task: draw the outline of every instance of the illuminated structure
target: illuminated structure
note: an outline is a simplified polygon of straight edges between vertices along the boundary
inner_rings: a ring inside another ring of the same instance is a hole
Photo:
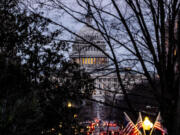
[[[89,12],[86,17],[86,23],[89,25],[84,25],[77,34],[78,35],[75,39],[75,41],[73,45],[72,46],[72,53],[71,51],[70,57],[72,60],[80,65],[80,69],[85,69],[87,73],[88,72],[90,73],[91,77],[95,79],[94,84],[95,88],[92,95],[92,98],[97,101],[104,102],[104,101],[109,102],[113,102],[110,100],[113,100],[114,92],[112,91],[117,91],[114,101],[116,103],[120,102],[117,100],[122,100],[123,98],[121,90],[119,86],[118,80],[117,77],[115,70],[112,65],[110,66],[108,58],[105,54],[107,53],[106,46],[106,45],[103,38],[100,33],[89,27],[92,23],[91,12]],[[90,110],[90,106],[83,110],[83,112],[82,116],[85,116],[87,119],[86,115],[89,114],[91,118],[96,118],[104,120],[106,120],[106,116],[102,113],[102,109],[100,113],[100,105],[96,104],[94,108]],[[128,84],[126,88],[131,89],[130,87],[132,87],[134,83],[140,83],[141,79],[141,75],[135,75],[137,76],[124,74],[122,72],[121,77],[123,78],[123,82],[124,84]],[[107,110],[105,110],[107,114],[108,114]]]
[[[106,55],[102,52],[106,52],[106,46],[104,41],[100,33],[94,30],[86,25],[84,25],[77,34],[80,36],[76,38],[72,48],[71,59],[77,63],[88,72],[90,72],[92,77],[95,78],[95,85],[96,89],[94,90],[93,97],[94,98],[97,100],[103,101],[104,95],[106,93],[101,90],[108,87],[110,87],[109,83],[110,85],[111,80],[116,81],[117,84],[117,79],[114,75],[114,74],[104,76],[102,73],[103,72],[104,74],[105,70],[105,69],[108,65],[108,59]],[[91,24],[91,13],[88,13],[86,17],[86,22],[89,24]],[[99,69],[100,71],[96,72],[94,72],[98,70]],[[104,68],[101,70],[100,69]],[[106,82],[106,87],[105,85]]]
[[[91,74],[91,77],[95,78],[95,89],[93,94],[93,98],[97,100],[104,101],[104,96],[107,95],[111,97],[113,96],[113,93],[109,91],[114,91],[118,89],[120,89],[118,84],[118,80],[116,74],[117,73],[113,73],[113,68],[109,69],[109,61],[106,55],[105,54],[107,50],[106,49],[106,45],[103,38],[100,33],[88,26],[89,25],[92,25],[92,21],[91,14],[90,10],[86,16],[86,23],[89,24],[83,26],[77,34],[78,35],[80,35],[75,38],[75,42],[72,47],[72,51],[70,57],[71,59],[80,65],[80,67],[84,69]],[[137,83],[140,81],[141,77],[137,76],[129,76],[129,79],[125,79],[124,83],[128,82],[132,83],[131,86],[133,85],[132,81]],[[123,97],[120,93],[120,92],[116,94],[116,99],[120,99]],[[122,74],[122,78],[125,78],[125,74]],[[130,85],[128,85],[128,89],[130,89]]]
[[[101,48],[103,51],[106,51],[106,47],[104,42],[100,34],[92,29],[86,25],[79,31],[78,35],[79,35],[84,38],[87,42],[86,42],[79,38],[78,37],[74,40],[77,42],[73,45],[71,58],[83,67],[87,69],[88,70],[93,70],[93,69],[107,65],[108,61],[107,57],[100,51],[97,47]],[[88,44],[88,40],[94,43],[95,45],[94,47],[92,44]]]
[[[104,41],[100,33],[94,30],[88,26],[89,25],[93,25],[92,24],[92,13],[90,9],[90,7],[87,8],[89,8],[88,12],[86,16],[86,22],[88,25],[85,25],[81,28],[81,30],[76,34],[80,36],[79,37],[76,37],[74,46],[73,44],[71,59],[72,59],[75,61],[88,71],[91,71],[98,68],[106,66],[108,64],[108,60],[106,56],[104,55],[102,51],[106,52],[106,46]],[[94,44],[91,44],[92,43]]]

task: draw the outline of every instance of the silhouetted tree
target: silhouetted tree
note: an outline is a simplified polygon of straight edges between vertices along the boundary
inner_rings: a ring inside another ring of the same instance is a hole
[[[60,35],[62,31],[56,30],[51,32],[48,28],[49,26],[49,22],[35,14],[24,10],[19,4],[20,1],[4,0],[0,2],[0,21],[3,27],[0,28],[0,83],[0,134],[5,135],[51,134],[56,134],[60,133],[65,134],[74,134],[75,132],[79,132],[78,111],[81,104],[81,100],[86,97],[90,96],[92,87],[92,80],[89,75],[82,70],[80,70],[78,65],[67,60],[63,53],[68,51],[68,46],[65,42],[54,40]],[[72,107],[68,109],[67,104],[68,102],[72,102]]]
[[[179,38],[176,33],[179,28],[177,21],[180,4],[178,0],[167,1],[163,0],[158,1],[154,0],[128,0],[118,1],[112,0],[99,2],[92,0],[80,0],[74,1],[81,9],[74,8],[60,0],[52,0],[50,6],[64,11],[74,19],[79,22],[85,24],[94,30],[100,32],[109,48],[109,53],[106,53],[93,42],[87,40],[83,37],[67,27],[55,21],[51,20],[55,24],[61,27],[93,46],[102,51],[110,60],[114,65],[122,92],[129,108],[133,111],[134,109],[129,99],[128,93],[122,80],[120,69],[128,66],[132,70],[145,76],[152,88],[151,92],[152,94],[159,104],[160,111],[164,120],[163,124],[168,128],[168,134],[174,135],[178,135],[180,131],[179,124],[180,119],[179,108],[180,99],[179,90],[179,63],[178,58],[179,54],[178,49],[178,40]],[[88,10],[92,10],[92,19],[94,24],[87,23],[81,16],[85,16]],[[153,82],[154,78],[156,73],[160,83],[160,90],[157,89]]]

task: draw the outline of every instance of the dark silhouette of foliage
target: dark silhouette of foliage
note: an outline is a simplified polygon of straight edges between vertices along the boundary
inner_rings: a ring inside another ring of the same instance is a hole
[[[108,3],[95,1],[96,0],[79,0],[75,1],[81,10],[74,8],[63,1],[59,0],[47,2],[51,2],[50,6],[57,9],[62,10],[77,21],[100,33],[107,45],[110,51],[107,53],[100,48],[93,42],[86,39],[80,34],[75,32],[66,26],[59,23],[57,21],[51,20],[56,25],[63,28],[72,34],[99,50],[107,56],[114,66],[117,74],[118,81],[129,109],[133,111],[135,116],[137,115],[132,104],[129,99],[128,90],[125,86],[120,69],[130,67],[130,70],[145,76],[152,88],[151,92],[157,102],[158,102],[161,113],[164,120],[163,124],[165,125],[168,131],[168,134],[174,135],[178,135],[180,131],[180,92],[180,77],[179,73],[180,69],[179,42],[180,20],[179,22],[180,14],[180,2],[176,0],[169,1],[165,0],[125,0],[119,1],[113,0],[109,0]],[[89,9],[92,11],[92,24],[87,23],[83,18]],[[159,82],[160,82],[160,90],[157,90],[156,86],[152,81],[156,78],[151,74],[156,74]],[[120,49],[125,50],[125,52],[121,52]],[[117,90],[114,95],[114,97],[116,96]],[[40,5],[43,5],[42,1]],[[44,4],[46,8],[48,6]]]
[[[66,60],[63,53],[68,51],[68,44],[62,41],[56,41],[55,39],[63,32],[59,30],[50,31],[48,28],[49,24],[46,19],[41,18],[37,15],[21,9],[18,4],[18,1],[6,0],[0,1],[0,21],[2,26],[0,29],[0,104],[0,135],[28,135],[32,134],[36,135],[43,134],[56,134],[60,133],[65,134],[74,134],[74,132],[79,132],[80,127],[78,124],[78,117],[73,116],[78,113],[79,107],[82,99],[91,95],[92,83],[93,81],[88,74],[81,70],[78,65]],[[68,108],[67,105],[68,102],[72,102],[72,107]]]

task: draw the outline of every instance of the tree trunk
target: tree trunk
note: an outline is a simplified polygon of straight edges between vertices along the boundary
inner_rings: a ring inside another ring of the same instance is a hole
[[[176,108],[174,119],[174,123],[173,132],[175,132],[171,135],[179,135],[180,133],[180,79],[179,81],[179,87],[178,98]]]
[[[178,65],[176,70],[178,81],[179,82],[178,85],[178,90],[177,95],[178,93],[177,98],[175,112],[174,119],[173,134],[171,135],[179,135],[180,133],[180,12],[179,10],[178,17],[178,23],[177,38],[177,54],[178,56],[177,61],[177,65]]]

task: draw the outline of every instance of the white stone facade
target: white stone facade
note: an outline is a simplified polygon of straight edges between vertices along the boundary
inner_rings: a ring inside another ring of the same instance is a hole
[[[110,71],[103,67],[107,67],[109,63],[108,59],[104,53],[102,51],[106,52],[106,46],[104,41],[100,34],[94,30],[85,25],[84,25],[80,31],[77,33],[87,41],[82,41],[84,40],[80,38],[76,38],[75,42],[72,47],[72,52],[70,56],[72,60],[73,60],[79,64],[80,64],[81,68],[85,68],[87,72],[91,73],[91,77],[95,79],[94,83],[95,89],[92,96],[94,99],[99,101],[104,102],[105,98],[103,97],[107,96],[112,97],[115,91],[117,92],[116,94],[116,98],[123,98],[120,86],[119,85],[116,73],[111,73],[109,74]],[[141,75],[137,74],[131,75],[123,73],[122,72],[121,78],[123,79],[123,83],[127,85],[127,89],[131,89],[135,83],[137,84],[142,82],[142,80],[146,79]],[[101,69],[102,68],[105,70],[101,70],[97,73],[97,69]],[[94,43],[94,45],[88,43],[88,41],[90,41]],[[99,48],[103,49],[101,50],[97,49]]]

